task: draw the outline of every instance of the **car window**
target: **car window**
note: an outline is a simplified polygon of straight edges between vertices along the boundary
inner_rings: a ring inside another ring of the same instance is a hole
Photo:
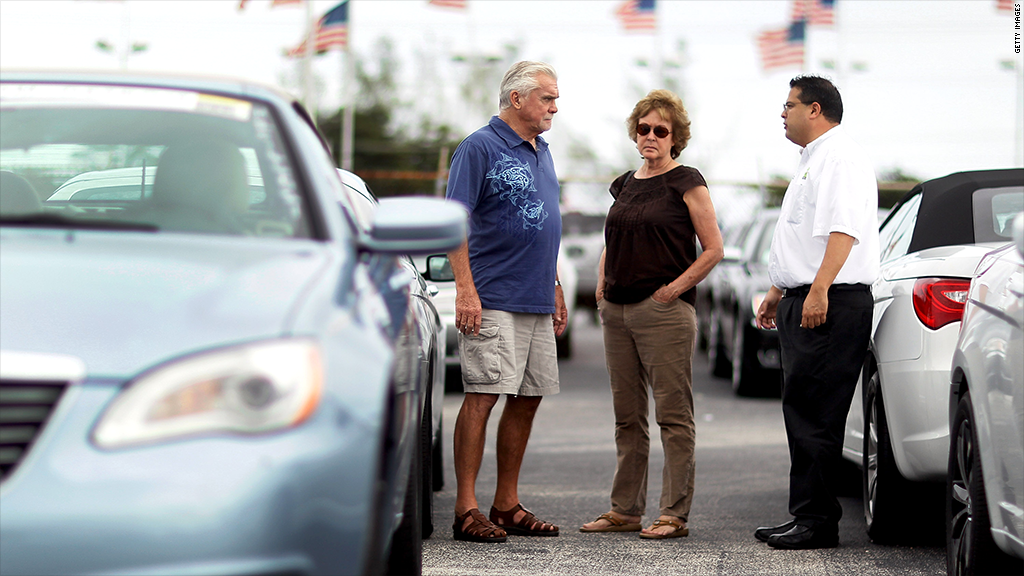
[[[771,245],[777,220],[770,220],[765,223],[756,247],[752,261],[765,265],[769,263]]]
[[[738,225],[733,225],[723,232],[723,244],[727,247],[734,247],[738,248],[742,246],[743,240],[752,223],[750,222],[745,222]]]
[[[901,205],[880,230],[879,234],[880,240],[880,259],[883,263],[902,256],[906,254],[912,238],[921,201],[921,194],[916,194]]]
[[[975,242],[1004,242],[1012,239],[1011,225],[1014,217],[1024,209],[1024,186],[1011,186],[1007,187],[977,189],[973,194],[972,199],[974,218],[974,224]]]
[[[363,195],[361,192],[346,184],[341,187],[342,198],[341,205],[350,214],[356,225],[363,232],[370,232],[373,224],[373,220],[376,210],[376,201]]]
[[[177,90],[149,88],[4,83],[0,113],[4,128],[0,138],[0,169],[5,177],[2,217],[7,224],[58,219],[70,226],[146,225],[159,231],[278,237],[310,237],[312,227],[303,198],[304,193],[275,117],[262,102]],[[8,188],[27,188],[26,203],[8,211]]]

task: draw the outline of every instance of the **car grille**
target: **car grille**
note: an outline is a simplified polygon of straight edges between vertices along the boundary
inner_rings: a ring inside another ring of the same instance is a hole
[[[7,478],[28,452],[31,444],[38,436],[67,386],[67,382],[50,382],[5,380],[0,382],[0,481]]]

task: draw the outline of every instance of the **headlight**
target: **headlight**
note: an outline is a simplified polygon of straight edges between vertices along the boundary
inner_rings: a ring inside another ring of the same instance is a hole
[[[320,350],[313,341],[296,339],[263,342],[209,352],[168,363],[142,375],[128,386],[105,411],[93,435],[96,444],[104,448],[116,448],[132,444],[160,441],[183,436],[207,433],[257,433],[273,431],[297,425],[306,419],[319,404],[323,377]]]

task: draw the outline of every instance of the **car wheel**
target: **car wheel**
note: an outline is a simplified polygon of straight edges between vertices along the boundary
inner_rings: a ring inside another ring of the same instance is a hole
[[[755,355],[756,351],[748,346],[748,329],[738,318],[735,323],[731,362],[731,373],[732,389],[736,395],[749,396],[759,393],[760,381],[763,375]]]
[[[425,406],[420,426],[420,443],[419,456],[421,464],[420,469],[420,482],[421,496],[420,500],[421,536],[424,540],[429,538],[433,531],[432,515],[433,511],[433,480],[434,476],[433,467],[434,460],[432,420],[432,396],[429,389],[425,401]]]
[[[881,390],[879,373],[875,370],[864,389],[863,493],[863,499],[867,533],[872,541],[883,543],[896,541],[898,533],[907,530],[908,509],[907,504],[910,499],[911,485],[899,472],[893,455]]]
[[[564,359],[570,358],[572,354],[572,330],[568,325],[562,335],[556,338],[556,348],[557,358]]]
[[[422,473],[421,469],[422,459],[418,453],[411,459],[408,482],[403,508],[403,518],[398,528],[392,536],[387,562],[386,574],[395,576],[402,575],[411,575],[418,576],[422,574],[422,527],[421,510],[422,488]]]
[[[946,488],[946,530],[947,574],[951,576],[993,574],[1021,574],[1024,570],[1021,562],[1003,553],[994,542],[991,536],[991,526],[974,424],[972,403],[968,391],[960,400],[952,424]]]
[[[717,314],[713,312],[710,323],[710,331],[708,349],[708,355],[709,365],[713,376],[724,378],[729,378],[731,374],[732,365],[728,357],[727,351],[721,338],[722,332],[718,319]]]
[[[710,309],[711,303],[710,298],[699,301],[697,307],[697,325],[698,329],[697,340],[697,350],[707,353],[709,344],[710,318],[709,312],[706,311]]]

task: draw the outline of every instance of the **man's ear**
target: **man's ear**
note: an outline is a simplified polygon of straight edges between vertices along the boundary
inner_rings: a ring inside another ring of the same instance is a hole
[[[817,102],[812,102],[808,107],[812,118],[820,116],[822,112],[820,104]]]
[[[513,91],[510,95],[510,99],[514,107],[518,109],[521,107],[521,99],[518,91]]]

